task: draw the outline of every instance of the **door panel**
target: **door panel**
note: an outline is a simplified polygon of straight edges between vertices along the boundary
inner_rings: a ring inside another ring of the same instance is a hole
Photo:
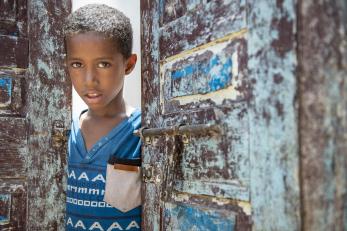
[[[160,92],[162,113],[167,114],[183,110],[196,110],[196,108],[206,108],[214,106],[228,106],[232,102],[236,102],[246,101],[249,94],[247,90],[246,67],[247,61],[247,47],[245,37],[246,30],[241,31],[192,49],[166,59],[161,62],[160,71],[161,71],[160,82],[161,87]]]
[[[9,36],[4,35],[6,36],[0,37],[0,41],[2,45],[0,49],[1,58],[0,61],[0,65],[2,66],[13,67],[26,68],[28,65],[28,40],[26,39]]]
[[[22,72],[20,71],[1,70],[0,75],[0,106],[2,115],[23,115],[24,111],[25,101],[25,80],[24,75],[20,74]]]
[[[170,174],[174,176],[172,190],[194,194],[214,196],[237,199],[245,201],[249,201],[249,158],[248,121],[247,112],[243,111],[245,107],[245,104],[236,105],[232,108],[223,107],[193,111],[185,111],[185,113],[175,114],[171,114],[165,117],[165,122],[167,126],[183,124],[199,124],[216,123],[221,129],[220,134],[210,135],[191,136],[187,134],[188,143],[183,143],[182,139],[167,138],[164,156],[176,155],[177,160],[173,167],[165,174]],[[171,150],[175,150],[180,143],[180,148],[174,155]],[[232,128],[228,128],[228,123],[233,124]],[[234,121],[239,121],[236,125]]]
[[[8,1],[1,1],[0,4],[1,15],[0,16],[0,58],[0,66],[6,67],[23,68],[27,68],[28,64],[28,50],[27,25],[27,0],[12,0]]]
[[[0,226],[1,230],[26,230],[26,226],[27,208],[26,209],[27,203],[27,186],[23,179],[17,178],[11,178],[5,180],[1,179],[0,186]]]
[[[196,135],[189,133],[182,135],[161,134],[146,138],[143,161],[145,169],[145,181],[144,194],[146,199],[144,207],[144,228],[150,230],[250,230],[250,202],[249,125],[248,101],[251,95],[247,73],[247,35],[245,1],[152,1],[142,1],[142,16],[147,23],[143,23],[143,72],[144,124],[150,128],[164,128],[174,127],[178,130],[180,125],[216,125],[218,132],[206,132]]]
[[[10,176],[16,178],[25,176],[24,159],[26,148],[27,143],[26,138],[27,138],[26,125],[26,121],[22,118],[18,118],[0,117],[0,127],[1,131],[0,138],[0,143],[2,144],[0,148],[0,159],[1,165],[0,172],[0,176],[5,177]]]
[[[188,226],[192,230],[227,230],[234,231],[235,223],[235,214],[229,211],[217,212],[213,211],[210,207],[203,207],[200,209],[196,207],[189,206],[182,204],[171,204],[169,203],[165,205],[164,217],[165,216],[164,226],[164,230],[187,230]]]
[[[159,40],[160,42],[160,60],[164,60],[164,59],[207,43],[224,37],[231,33],[240,31],[246,27],[246,1],[242,0],[220,0],[216,1],[198,0],[162,0],[159,7],[160,13],[160,30],[159,28],[160,36]]]

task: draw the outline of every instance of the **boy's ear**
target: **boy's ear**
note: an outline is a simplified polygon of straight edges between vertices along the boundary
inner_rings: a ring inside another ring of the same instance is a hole
[[[64,65],[67,65],[67,55],[65,54],[63,55],[64,61]]]
[[[131,73],[134,68],[137,61],[137,56],[136,54],[132,54],[127,60],[126,62],[126,66],[125,73],[126,75]]]
[[[68,66],[67,61],[68,63],[67,57],[67,56],[68,55],[64,54],[63,64],[64,68],[68,69],[67,68]]]

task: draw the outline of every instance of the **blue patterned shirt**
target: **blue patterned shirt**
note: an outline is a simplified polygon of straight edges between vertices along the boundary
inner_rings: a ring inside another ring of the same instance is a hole
[[[140,128],[141,118],[140,110],[135,110],[130,117],[122,121],[117,125],[105,136],[98,140],[88,152],[85,146],[78,119],[74,119],[72,123],[68,146],[68,170],[67,193],[66,220],[66,230],[140,230],[141,220],[141,206],[124,213],[103,201],[105,190],[106,171],[107,163],[111,155],[119,158],[134,159],[140,158],[140,153],[141,143],[139,138],[133,135],[133,130]]]

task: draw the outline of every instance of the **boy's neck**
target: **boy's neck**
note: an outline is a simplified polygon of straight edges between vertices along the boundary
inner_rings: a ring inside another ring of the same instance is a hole
[[[123,98],[122,101],[116,104],[114,103],[112,107],[107,107],[110,109],[100,110],[95,110],[90,109],[85,113],[82,114],[79,121],[82,134],[87,150],[90,150],[100,138],[106,135],[118,124],[124,119],[128,117],[132,113],[133,109],[125,103]]]
[[[116,106],[107,108],[108,109],[102,110],[96,110],[88,109],[87,115],[89,118],[96,119],[111,119],[117,117],[123,117],[127,115],[127,106],[124,100],[125,99],[121,99],[119,103],[116,104]]]

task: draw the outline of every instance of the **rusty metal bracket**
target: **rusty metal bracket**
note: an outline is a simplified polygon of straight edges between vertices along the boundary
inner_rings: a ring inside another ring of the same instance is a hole
[[[64,147],[66,147],[65,146],[67,142],[70,130],[66,130],[64,124],[64,122],[60,120],[55,120],[53,121],[52,130],[52,147],[58,149]]]
[[[183,144],[187,144],[190,143],[191,139],[191,136],[188,134],[183,134],[182,136],[182,140]]]
[[[143,181],[146,183],[160,183],[161,181],[161,171],[159,166],[154,166],[150,164],[143,164],[142,169]]]

